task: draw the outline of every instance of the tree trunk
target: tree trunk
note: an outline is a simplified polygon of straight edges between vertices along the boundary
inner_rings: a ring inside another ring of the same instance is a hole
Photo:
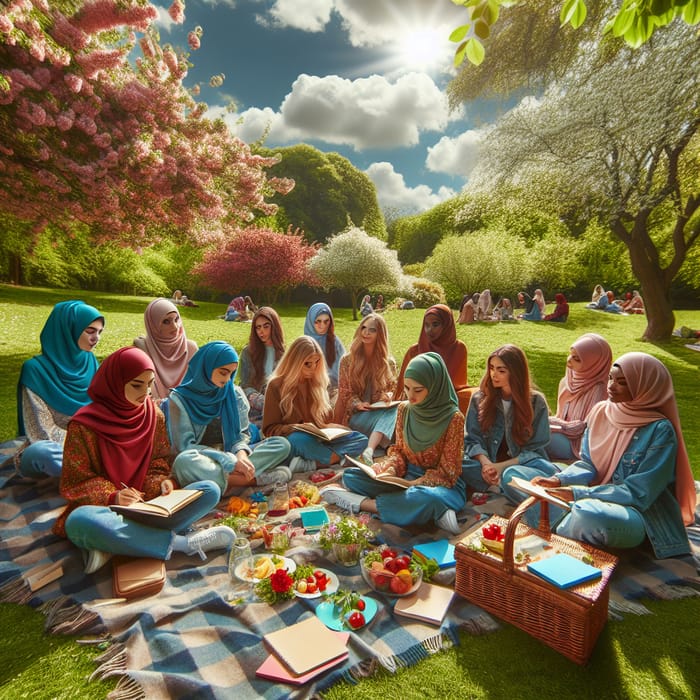
[[[644,340],[655,341],[667,340],[671,337],[675,322],[670,293],[670,280],[659,264],[651,260],[641,252],[640,247],[633,241],[629,248],[629,252],[633,271],[640,283],[647,321],[647,326],[643,334]]]

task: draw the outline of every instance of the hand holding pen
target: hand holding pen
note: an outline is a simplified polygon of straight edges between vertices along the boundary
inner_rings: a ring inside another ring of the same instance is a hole
[[[130,505],[136,502],[143,502],[144,493],[132,487],[127,486],[124,482],[121,482],[122,490],[119,491],[117,498],[119,505]]]

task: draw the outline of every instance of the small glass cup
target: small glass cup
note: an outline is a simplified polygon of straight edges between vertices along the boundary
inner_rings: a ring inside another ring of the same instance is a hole
[[[252,574],[254,566],[254,559],[249,541],[245,538],[239,537],[233,541],[229,555],[228,567],[231,589],[228,599],[232,602],[238,600],[245,602],[251,598],[253,591],[253,583]]]
[[[268,517],[280,517],[286,515],[289,510],[289,490],[287,484],[283,482],[276,482],[272,493],[270,499],[268,507]]]

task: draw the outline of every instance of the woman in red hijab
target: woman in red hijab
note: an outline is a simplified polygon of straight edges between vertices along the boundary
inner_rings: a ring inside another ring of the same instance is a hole
[[[214,508],[220,499],[220,488],[211,481],[191,483],[187,488],[201,490],[203,495],[168,518],[163,518],[162,528],[145,525],[125,517],[110,509],[109,505],[127,505],[140,500],[148,500],[171,492],[176,485],[170,476],[171,464],[170,448],[163,414],[149,397],[155,374],[153,362],[141,349],[129,347],[120,349],[105,359],[92,380],[87,392],[92,402],[76,412],[69,424],[64,447],[64,468],[61,475],[60,492],[69,504],[54,526],[55,534],[66,536],[86,553],[86,573],[92,573],[108,560],[112,554],[168,559],[172,551],[182,551],[191,554],[229,545],[236,535],[230,528],[220,527],[201,530],[189,535],[178,535]]]
[[[555,526],[557,534],[600,546],[627,548],[639,546],[648,538],[657,559],[690,553],[690,547],[685,526],[695,522],[696,492],[679,418],[671,376],[662,362],[647,353],[632,352],[621,356],[611,367],[608,384],[608,399],[597,404],[589,414],[580,459],[561,472],[546,477],[534,475],[533,482],[552,489],[554,494],[571,503],[571,510],[564,513]],[[514,488],[505,486],[506,495],[515,500],[521,499]],[[509,470],[503,476],[504,484],[510,479]]]
[[[411,346],[406,353],[399,375],[394,395],[397,400],[403,400],[404,384],[403,378],[406,368],[411,359],[420,354],[427,352],[434,352],[440,355],[444,361],[458,398],[460,412],[465,416],[473,388],[467,386],[467,346],[461,341],[457,339],[455,321],[451,310],[445,304],[437,304],[428,308],[424,314],[423,323],[418,343]]]

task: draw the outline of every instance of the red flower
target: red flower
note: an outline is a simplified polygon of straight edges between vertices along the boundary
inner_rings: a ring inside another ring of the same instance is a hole
[[[286,569],[278,569],[270,576],[270,582],[272,590],[276,593],[287,593],[291,588],[293,584],[293,578],[287,573]]]

